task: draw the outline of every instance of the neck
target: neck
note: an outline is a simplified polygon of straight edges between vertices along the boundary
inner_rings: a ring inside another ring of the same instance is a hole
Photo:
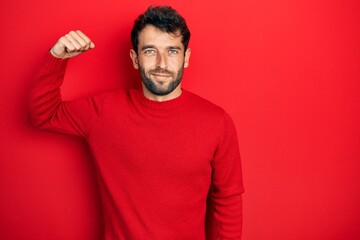
[[[176,98],[180,96],[182,92],[181,86],[179,83],[179,86],[170,93],[166,95],[156,95],[152,93],[143,85],[142,87],[144,96],[150,100],[157,101],[157,102],[161,102],[171,100]]]

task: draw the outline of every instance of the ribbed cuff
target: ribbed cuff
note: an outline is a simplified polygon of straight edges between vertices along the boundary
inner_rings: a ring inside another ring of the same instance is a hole
[[[42,62],[42,67],[48,69],[48,70],[53,71],[65,70],[69,59],[62,59],[54,57],[50,52],[51,51],[48,51],[45,56]]]

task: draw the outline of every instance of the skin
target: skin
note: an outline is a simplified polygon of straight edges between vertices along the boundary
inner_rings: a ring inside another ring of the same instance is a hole
[[[63,59],[70,58],[77,56],[91,49],[95,48],[95,46],[88,36],[87,36],[79,30],[75,30],[77,31],[71,31],[67,34],[61,37],[51,49],[50,52],[53,56],[59,58]]]
[[[134,68],[140,70],[155,87],[161,90],[167,89],[177,79],[181,81],[181,74],[183,69],[188,67],[191,51],[189,48],[185,51],[184,47],[181,41],[181,34],[166,33],[151,25],[148,25],[140,32],[138,49],[137,53],[134,49],[130,49],[130,55]],[[95,44],[91,40],[91,39],[79,30],[69,32],[69,33],[61,37],[55,45],[51,48],[50,53],[55,57],[63,59],[75,57],[91,49],[95,48]],[[178,97],[182,94],[181,82],[172,91],[164,95],[157,95],[152,92],[142,83],[144,96],[148,99],[161,102],[173,99]]]
[[[187,49],[185,53],[184,47],[181,41],[181,34],[174,34],[165,32],[151,25],[148,25],[140,32],[138,48],[137,54],[133,48],[130,52],[130,56],[132,60],[134,68],[144,72],[146,76],[156,88],[163,90],[168,89],[171,84],[177,79],[181,78],[181,73],[183,69],[188,67],[191,50]],[[152,100],[161,102],[173,99],[178,97],[182,94],[181,83],[172,91],[165,95],[158,95],[150,91],[144,84],[144,79],[143,81],[143,92],[145,97]]]

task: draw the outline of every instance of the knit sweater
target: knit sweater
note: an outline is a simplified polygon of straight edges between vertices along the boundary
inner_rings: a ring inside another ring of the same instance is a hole
[[[84,99],[72,101],[62,101],[60,91],[68,61],[55,58],[48,53],[37,76],[31,93],[30,112],[33,125],[41,129],[81,136],[86,139],[92,152],[97,170],[105,222],[104,240],[124,239],[129,240],[198,240],[205,239],[205,216],[207,195],[214,205],[214,213],[218,234],[217,239],[240,239],[242,224],[242,208],[241,195],[243,191],[241,165],[235,126],[228,114],[221,108],[194,94],[184,90],[179,97],[168,101],[158,102],[147,99],[140,90],[115,91]]]

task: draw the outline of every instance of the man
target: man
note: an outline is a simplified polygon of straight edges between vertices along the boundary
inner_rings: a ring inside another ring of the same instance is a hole
[[[82,31],[72,31],[59,39],[45,59],[35,82],[31,100],[31,120],[37,128],[77,135],[85,138],[89,144],[98,171],[100,191],[105,219],[105,240],[119,239],[134,240],[140,239],[197,240],[205,239],[205,223],[206,201],[208,196],[214,207],[214,213],[218,234],[217,239],[241,239],[242,208],[241,195],[243,191],[240,158],[235,127],[231,119],[223,109],[181,88],[183,70],[189,65],[190,51],[188,47],[190,33],[183,18],[169,6],[150,7],[136,20],[131,35],[133,47],[130,54],[134,68],[139,70],[142,81],[142,89],[129,90],[128,92],[116,91],[76,101],[62,101],[59,90],[63,81],[68,59],[94,48],[94,44]]]

